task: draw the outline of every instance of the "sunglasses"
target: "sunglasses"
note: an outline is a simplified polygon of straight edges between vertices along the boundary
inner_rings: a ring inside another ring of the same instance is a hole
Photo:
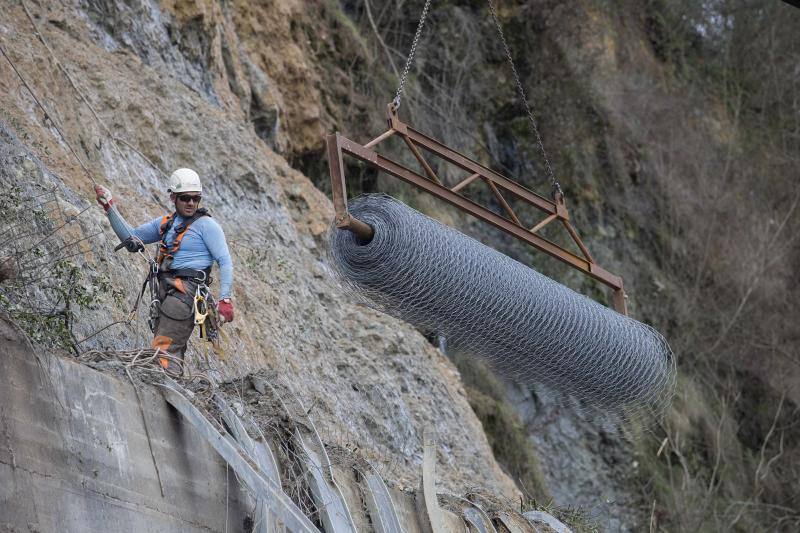
[[[194,195],[182,194],[177,197],[181,202],[187,203],[191,201],[195,201],[193,202],[198,203],[202,200],[202,195]]]

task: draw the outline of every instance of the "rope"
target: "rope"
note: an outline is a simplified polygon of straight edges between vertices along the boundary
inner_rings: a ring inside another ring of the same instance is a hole
[[[40,109],[44,112],[46,120],[49,120],[59,135],[63,143],[66,145],[94,185],[99,185],[87,167],[68,141],[56,122],[53,117],[41,102],[33,90],[19,71],[14,63],[6,53],[1,44],[0,46],[0,52],[5,58],[12,68],[24,86],[29,92]]]
[[[431,0],[426,0],[416,31],[408,57],[394,98],[391,104],[394,111],[398,110],[401,102],[401,98],[409,71],[414,58],[415,53],[430,6]]]
[[[562,194],[561,186],[555,177],[541,137],[539,131],[538,125],[525,93],[521,80],[505,37],[497,14],[493,0],[487,0],[492,17],[512,71],[518,92],[523,104],[533,133],[536,139],[545,163],[546,173],[550,179],[552,188],[554,193]]]
[[[183,359],[158,349],[147,348],[130,350],[112,351],[89,350],[80,354],[77,359],[83,363],[116,361],[122,364],[126,372],[139,371],[158,377],[164,376],[181,381],[185,385],[191,383],[199,384],[194,389],[201,394],[210,398],[216,388],[213,381],[207,374],[200,372],[192,374],[188,372]],[[174,363],[177,370],[166,370],[160,364],[159,359],[166,359],[172,368]]]
[[[155,170],[161,174],[164,179],[168,177],[166,173],[139,150],[128,142],[114,135],[110,129],[101,119],[90,103],[87,98],[79,88],[67,70],[59,60],[55,53],[40,31],[35,21],[24,0],[19,0],[29,20],[34,29],[34,33],[49,53],[53,61],[69,82],[73,89],[87,107],[95,119],[108,136],[118,153],[124,158],[124,154],[117,143],[123,144],[133,151]]]

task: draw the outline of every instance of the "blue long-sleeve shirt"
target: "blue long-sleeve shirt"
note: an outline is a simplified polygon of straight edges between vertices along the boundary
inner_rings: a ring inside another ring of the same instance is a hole
[[[184,235],[179,249],[175,254],[170,268],[175,269],[189,268],[199,270],[203,270],[211,266],[215,260],[220,268],[220,299],[230,298],[233,279],[233,265],[223,230],[213,218],[207,216],[194,220]],[[113,205],[106,213],[113,229],[122,242],[132,236],[139,239],[145,244],[161,242],[160,230],[161,218],[156,218],[135,228],[131,227]],[[175,237],[175,230],[186,218],[176,215],[174,223],[166,235],[166,244],[170,249]]]

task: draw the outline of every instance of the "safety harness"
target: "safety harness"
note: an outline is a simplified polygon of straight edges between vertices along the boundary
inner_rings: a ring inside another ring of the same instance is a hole
[[[159,232],[161,240],[157,257],[157,261],[160,267],[166,259],[172,260],[175,254],[180,248],[182,240],[190,226],[197,220],[206,216],[211,216],[206,208],[198,208],[193,216],[183,221],[180,225],[175,228],[175,236],[171,248],[167,242],[167,235],[174,225],[176,213],[164,216],[160,224]]]
[[[216,305],[208,287],[211,282],[210,273],[211,267],[203,270],[191,269],[171,269],[171,262],[180,248],[183,238],[191,225],[202,217],[211,216],[206,208],[199,208],[194,215],[181,222],[175,229],[175,237],[171,244],[167,243],[167,235],[175,224],[176,213],[164,216],[160,224],[159,231],[161,239],[156,260],[150,260],[150,269],[141,290],[140,298],[148,287],[151,299],[148,323],[151,331],[155,332],[156,322],[161,312],[160,285],[163,281],[174,288],[173,295],[191,307],[193,311],[194,323],[199,326],[200,337],[210,342],[217,342],[219,319],[216,314]],[[194,283],[196,287],[194,294],[190,294],[184,280]],[[169,317],[175,319],[183,319],[180,317]]]

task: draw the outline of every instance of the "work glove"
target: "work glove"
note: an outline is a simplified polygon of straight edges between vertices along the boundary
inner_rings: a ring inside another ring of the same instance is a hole
[[[141,240],[132,236],[127,239],[116,246],[114,250],[115,252],[120,250],[123,248],[132,253],[144,251],[144,246]]]
[[[234,310],[232,302],[228,297],[218,302],[217,306],[217,310],[223,322],[232,322],[234,318]]]
[[[95,185],[96,198],[97,202],[103,207],[106,212],[110,209],[113,204],[113,200],[112,195],[110,190],[100,185]]]

